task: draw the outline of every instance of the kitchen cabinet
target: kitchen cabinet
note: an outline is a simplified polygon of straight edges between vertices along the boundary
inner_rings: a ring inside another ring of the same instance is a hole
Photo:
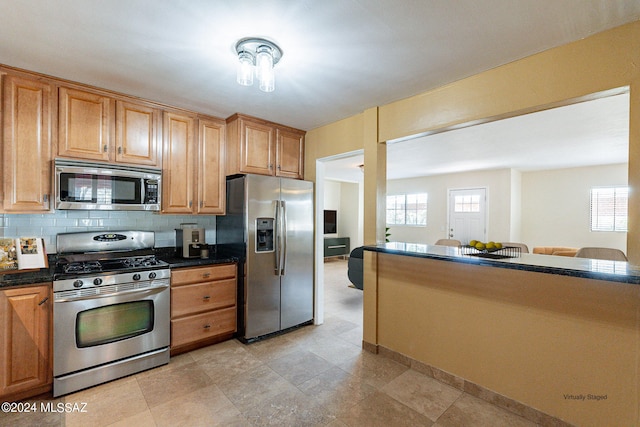
[[[49,83],[38,80],[5,74],[3,82],[3,133],[3,208],[6,213],[50,211],[50,205],[52,186],[51,162],[53,153],[52,128],[52,87]]]
[[[225,144],[225,136],[226,126],[225,122],[221,120],[205,119],[199,119],[198,143],[198,153],[197,167],[196,171],[198,179],[197,185],[198,189],[198,204],[196,213],[201,214],[225,214],[225,202],[226,184],[224,170]]]
[[[233,263],[201,267],[172,269],[171,286],[171,351],[172,355],[231,338],[237,329],[237,265]]]
[[[350,237],[339,237],[337,238],[324,238],[324,257],[341,256],[349,255],[350,251]]]
[[[118,100],[116,103],[116,147],[115,158],[116,162],[127,163],[151,166],[159,166],[158,156],[159,148],[159,144],[157,130],[160,114],[158,109],[132,102]]]
[[[52,366],[51,335],[50,331],[52,310],[51,297],[51,284],[8,289],[0,292],[0,327],[2,331],[0,338],[0,397],[8,397],[20,399],[46,392],[52,383]]]
[[[238,173],[249,173],[303,179],[304,138],[305,132],[252,117],[239,114],[235,114],[227,119],[227,141],[226,174],[230,175]]]
[[[223,120],[211,118],[198,118],[184,114],[165,112],[163,120],[164,125],[163,186],[162,213],[193,214],[225,214],[225,181],[223,163],[225,148],[225,133],[226,125]],[[195,125],[197,121],[197,139],[195,135]]]
[[[194,162],[195,138],[195,117],[184,114],[169,112],[164,112],[163,117],[163,171],[162,194],[162,212],[176,214],[190,214],[195,210],[193,205],[195,181]]]
[[[109,150],[111,143],[110,137],[111,133],[110,125],[113,121],[111,102],[111,98],[97,93],[69,88],[62,86],[59,90],[59,139],[58,156],[98,161],[109,161],[110,155]]]
[[[59,90],[59,141],[58,156],[88,160],[154,166],[159,166],[158,131],[159,110],[138,102],[116,99],[98,92],[62,87]]]

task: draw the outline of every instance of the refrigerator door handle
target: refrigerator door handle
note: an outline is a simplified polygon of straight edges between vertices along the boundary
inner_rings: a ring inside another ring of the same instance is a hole
[[[277,200],[275,200],[275,211],[274,240],[275,240],[274,244],[275,248],[274,253],[275,258],[274,261],[274,273],[276,276],[280,276],[281,267],[280,269],[281,257],[280,232],[280,202]]]
[[[281,230],[283,242],[282,257],[282,262],[280,275],[284,276],[285,274],[286,265],[287,257],[287,219],[286,202],[281,200],[282,212],[282,219],[283,225]]]

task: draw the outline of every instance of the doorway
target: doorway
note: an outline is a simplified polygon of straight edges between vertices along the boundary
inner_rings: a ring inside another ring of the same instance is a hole
[[[487,211],[486,188],[466,188],[464,189],[454,189],[448,190],[448,238],[458,240],[463,244],[468,244],[470,240],[477,240],[486,242],[487,234],[486,223],[487,225]]]

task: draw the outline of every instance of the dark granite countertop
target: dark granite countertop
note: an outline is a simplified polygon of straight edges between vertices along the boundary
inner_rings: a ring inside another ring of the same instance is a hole
[[[461,248],[411,243],[391,242],[374,246],[365,246],[365,250],[391,254],[426,258],[494,267],[563,275],[631,284],[640,284],[640,268],[631,266],[626,262],[547,255],[523,253],[513,258],[493,259],[464,254]]]
[[[49,268],[45,268],[37,270],[12,271],[11,273],[0,274],[0,289],[27,285],[51,282],[53,281],[54,270],[57,259],[56,253],[49,255]],[[201,266],[225,263],[238,262],[238,258],[227,254],[221,254],[217,252],[212,248],[209,257],[204,259],[200,258],[185,259],[176,256],[175,248],[171,247],[167,248],[156,248],[155,251],[158,258],[168,263],[171,268]]]

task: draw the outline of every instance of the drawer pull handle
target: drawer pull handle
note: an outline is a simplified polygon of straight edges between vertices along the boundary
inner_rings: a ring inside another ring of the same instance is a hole
[[[210,276],[211,274],[209,273],[204,273],[202,277],[205,278],[211,277]]]
[[[45,297],[45,298],[37,304],[40,306],[44,304],[44,303],[48,301],[49,297]]]
[[[206,324],[202,327],[205,329],[210,329],[211,327],[211,325],[210,324]]]
[[[345,248],[346,248],[346,245],[331,245],[327,246],[328,249]]]
[[[203,296],[203,300],[207,300],[208,301],[211,297],[207,295],[205,296]]]

